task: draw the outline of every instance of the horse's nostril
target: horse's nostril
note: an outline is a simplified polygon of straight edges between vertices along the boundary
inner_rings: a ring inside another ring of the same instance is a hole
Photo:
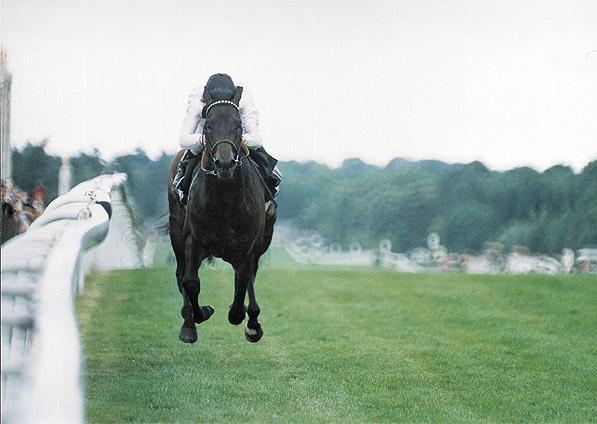
[[[219,158],[214,161],[216,169],[225,169],[227,170],[232,168],[235,166],[235,162],[233,159],[223,158]]]

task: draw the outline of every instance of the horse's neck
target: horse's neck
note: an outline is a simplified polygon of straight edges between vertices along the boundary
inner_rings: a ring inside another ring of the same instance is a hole
[[[224,207],[228,209],[234,209],[238,208],[245,209],[243,205],[254,202],[255,194],[251,192],[250,176],[248,174],[251,170],[247,168],[239,168],[236,172],[237,174],[234,179],[228,182],[219,181],[216,177],[205,175],[206,181],[205,191],[208,199],[208,203],[215,204],[219,204],[219,207]]]

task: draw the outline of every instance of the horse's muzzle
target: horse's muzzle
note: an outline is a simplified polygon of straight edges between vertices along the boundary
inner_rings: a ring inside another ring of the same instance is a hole
[[[238,161],[231,158],[230,159],[226,158],[227,159],[217,159],[215,162],[215,171],[219,179],[228,180],[233,178],[234,172],[238,166]]]

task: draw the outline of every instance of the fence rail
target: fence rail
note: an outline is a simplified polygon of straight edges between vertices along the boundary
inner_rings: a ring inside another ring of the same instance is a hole
[[[131,210],[126,201],[126,174],[103,175],[80,184],[48,205],[44,214],[33,223],[27,232],[8,241],[2,247],[2,422],[44,422],[67,423],[83,422],[83,400],[80,371],[81,365],[81,349],[74,308],[74,295],[81,290],[84,276],[92,269],[136,268],[142,265],[139,239],[134,230]]]

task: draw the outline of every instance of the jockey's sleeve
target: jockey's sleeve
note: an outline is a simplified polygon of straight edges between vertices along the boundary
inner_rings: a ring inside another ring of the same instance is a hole
[[[262,147],[262,138],[259,131],[259,113],[254,102],[252,92],[247,87],[243,87],[243,91],[239,106],[240,115],[243,127],[243,135],[245,138],[246,145],[253,150]]]
[[[186,149],[196,149],[200,146],[203,129],[202,111],[204,106],[201,93],[202,87],[196,87],[189,95],[187,108],[180,132],[179,143],[181,148]]]

